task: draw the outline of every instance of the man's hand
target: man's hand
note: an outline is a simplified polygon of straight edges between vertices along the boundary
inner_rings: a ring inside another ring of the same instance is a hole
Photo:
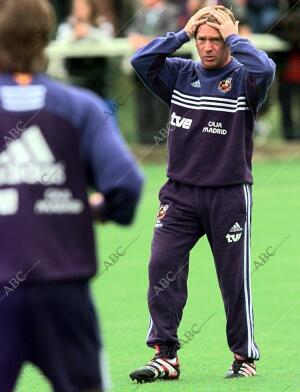
[[[88,200],[91,211],[92,212],[93,220],[96,221],[103,223],[105,223],[105,221],[101,216],[101,207],[104,205],[105,201],[104,195],[100,194],[102,193],[95,192],[91,194],[90,193]]]
[[[190,38],[192,38],[195,34],[197,30],[198,26],[207,22],[207,17],[209,16],[210,12],[213,9],[210,7],[205,7],[194,14],[190,19],[186,25],[184,29],[189,37]]]
[[[214,17],[218,22],[219,23],[207,22],[208,23],[206,24],[218,30],[222,36],[224,40],[229,36],[233,34],[238,34],[238,28],[239,22],[237,21],[234,23],[230,17],[227,13],[221,10],[210,10],[210,15]]]

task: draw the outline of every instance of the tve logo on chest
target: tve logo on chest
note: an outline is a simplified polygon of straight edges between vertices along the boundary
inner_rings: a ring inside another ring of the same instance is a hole
[[[192,124],[192,119],[187,118],[178,116],[174,111],[171,116],[171,119],[170,124],[174,126],[186,129],[190,129]]]

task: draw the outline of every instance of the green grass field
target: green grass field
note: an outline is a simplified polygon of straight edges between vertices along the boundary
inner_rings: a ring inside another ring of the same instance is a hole
[[[147,279],[147,265],[155,215],[158,207],[157,192],[165,180],[165,169],[163,165],[146,165],[144,169],[147,179],[144,195],[135,224],[130,228],[122,228],[112,225],[97,228],[98,245],[101,260],[107,260],[118,246],[126,247],[136,239],[121,259],[92,283],[92,287],[97,309],[101,315],[102,325],[111,372],[114,392],[160,391],[187,392],[285,392],[300,392],[300,286],[299,282],[300,266],[300,161],[256,162],[254,169],[255,178],[252,247],[252,260],[258,263],[259,257],[269,247],[278,248],[275,254],[266,263],[259,266],[252,276],[256,326],[256,341],[260,346],[262,357],[258,364],[258,376],[253,379],[224,380],[223,376],[233,358],[226,344],[224,312],[211,255],[206,238],[202,239],[192,251],[189,281],[189,298],[180,329],[181,338],[194,324],[202,325],[201,331],[180,351],[182,376],[180,380],[166,383],[160,382],[139,386],[130,382],[128,373],[148,360],[153,353],[144,343],[148,325],[148,314],[146,301]],[[28,366],[24,367],[16,392],[50,392],[50,387],[38,370]]]

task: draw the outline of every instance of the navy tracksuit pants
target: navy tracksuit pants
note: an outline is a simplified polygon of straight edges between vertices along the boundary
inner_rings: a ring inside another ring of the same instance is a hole
[[[102,346],[96,314],[91,299],[87,279],[70,281],[31,283],[21,285],[0,300],[0,339],[1,343],[0,358],[0,392],[12,392],[19,374],[24,363],[28,361],[37,366],[50,381],[55,392],[103,391],[108,377],[99,369],[105,369],[105,363],[102,354]],[[42,389],[37,387],[36,391]]]
[[[158,345],[161,352],[165,352],[169,356],[173,356],[180,347],[177,332],[187,298],[187,282],[189,262],[189,253],[199,239],[206,233],[214,258],[219,284],[223,298],[227,321],[226,331],[229,348],[234,353],[250,358],[259,359],[259,350],[254,340],[252,298],[250,280],[250,234],[252,201],[251,186],[247,184],[222,187],[199,187],[182,184],[168,179],[166,184],[161,188],[159,196],[161,204],[157,218],[152,247],[152,252],[149,267],[149,281],[148,302],[151,318],[147,341],[148,346],[153,347]]]

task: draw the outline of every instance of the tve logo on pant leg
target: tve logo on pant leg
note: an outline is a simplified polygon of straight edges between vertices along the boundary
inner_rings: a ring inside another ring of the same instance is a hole
[[[231,228],[229,231],[229,233],[225,236],[226,238],[228,243],[237,242],[239,241],[242,235],[242,231],[243,231],[242,227],[240,226],[238,222],[236,222]],[[230,234],[231,233],[233,234]]]
[[[234,242],[238,242],[240,239],[242,235],[242,233],[237,233],[239,234],[228,234],[227,233],[226,238],[228,242],[229,243]]]

